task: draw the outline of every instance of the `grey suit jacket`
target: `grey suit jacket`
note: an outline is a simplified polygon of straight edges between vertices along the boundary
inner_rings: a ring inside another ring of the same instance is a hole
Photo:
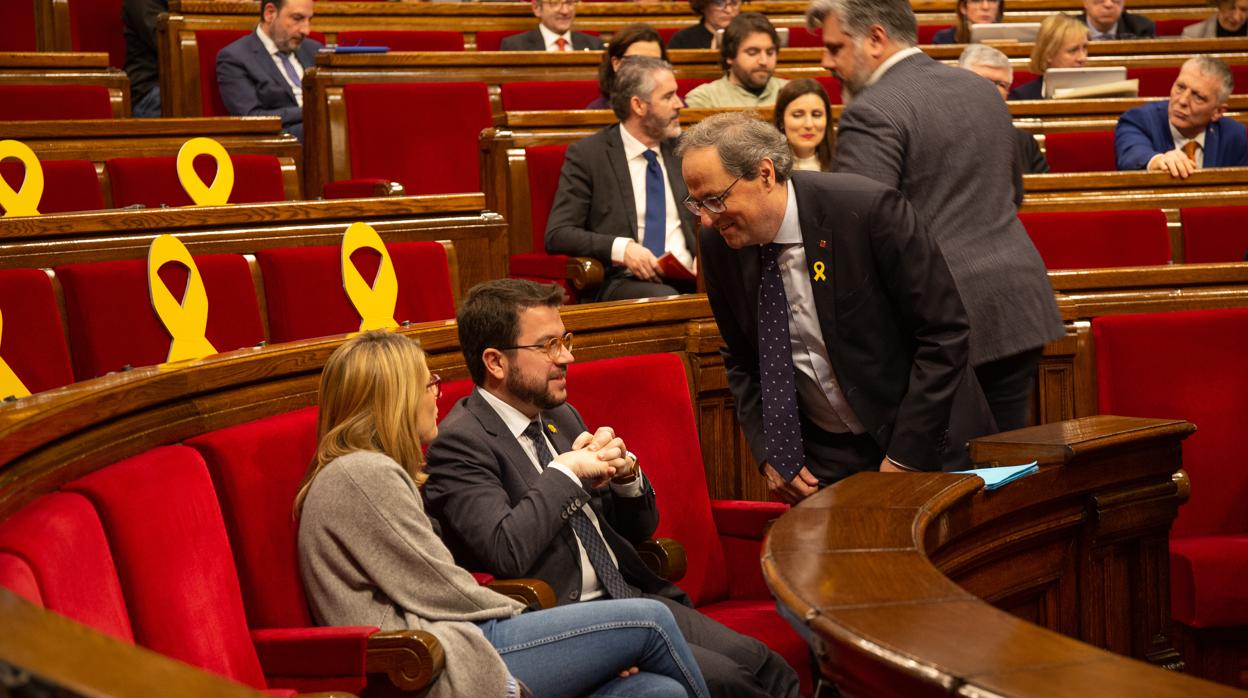
[[[276,115],[281,117],[284,129],[302,138],[302,112],[294,93],[254,31],[223,48],[217,56],[217,74],[222,100],[230,114],[240,116]],[[316,54],[324,45],[307,37],[293,55],[305,69],[314,64]]]
[[[500,44],[500,51],[546,51],[545,43],[539,29],[535,29],[503,38]],[[571,50],[579,51],[586,50],[602,50],[604,46],[602,40],[595,36],[575,31],[571,31],[572,43]]]
[[[607,271],[603,289],[608,289],[610,281],[627,273],[624,267],[611,264],[611,246],[616,237],[636,239],[639,229],[633,187],[618,123],[607,127],[568,148],[561,174],[558,190],[549,216],[545,236],[545,245],[547,253],[592,257],[602,262]],[[691,254],[696,254],[693,216],[680,204],[689,192],[683,180],[681,160],[674,153],[675,141],[666,141],[661,146],[664,166],[680,216],[686,245]]]
[[[1065,334],[1043,263],[1016,215],[1023,189],[1014,131],[1008,109],[991,84],[966,71],[939,63],[922,53],[902,59],[852,101],[839,120],[834,170],[865,175],[903,192],[940,246],[970,316],[970,364],[974,366],[1038,347]]]

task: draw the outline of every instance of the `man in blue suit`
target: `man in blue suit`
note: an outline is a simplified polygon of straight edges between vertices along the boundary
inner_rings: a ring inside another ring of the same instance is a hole
[[[1228,66],[1216,59],[1201,54],[1185,62],[1173,86],[1168,103],[1154,102],[1127,111],[1120,118],[1114,134],[1118,169],[1169,172],[1173,177],[1186,178],[1198,168],[1248,165],[1248,135],[1243,125],[1232,119],[1222,119],[1234,82]]]
[[[256,31],[241,38],[221,50],[217,59],[217,74],[222,100],[230,114],[238,116],[279,115],[285,130],[302,141],[303,135],[302,107],[303,103],[302,82],[305,69],[313,65],[315,56],[322,44],[307,37],[313,12],[313,0],[263,0],[261,8],[261,19]]]

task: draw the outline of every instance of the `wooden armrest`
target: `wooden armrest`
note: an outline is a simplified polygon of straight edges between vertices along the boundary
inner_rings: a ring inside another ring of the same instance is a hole
[[[516,578],[514,579],[496,579],[490,582],[486,586],[496,592],[532,607],[535,603],[541,609],[548,609],[556,606],[555,594],[550,586],[542,580],[530,578]]]
[[[427,632],[418,630],[380,631],[369,637],[365,668],[368,674],[387,674],[391,684],[400,691],[407,692],[421,691],[430,685],[442,672],[445,664],[444,651],[436,637]]]
[[[401,183],[392,181],[386,182],[379,182],[374,185],[374,195],[380,197],[397,197],[406,196],[405,188]]]
[[[602,263],[595,259],[586,257],[568,257],[566,277],[575,290],[582,293],[595,291],[602,284],[605,272]]]
[[[679,541],[669,538],[659,538],[644,541],[637,546],[637,552],[643,561],[655,574],[672,582],[676,582],[683,578],[687,570],[687,558],[683,546]]]

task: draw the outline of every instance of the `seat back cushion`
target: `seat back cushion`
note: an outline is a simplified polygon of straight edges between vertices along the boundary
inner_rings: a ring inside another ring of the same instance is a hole
[[[1189,420],[1199,430],[1183,442],[1183,466],[1190,478],[1191,498],[1180,510],[1171,537],[1248,533],[1248,471],[1241,456],[1244,415],[1248,413],[1248,363],[1245,359],[1245,348],[1248,344],[1248,308],[1218,310],[1109,316],[1095,319],[1092,324],[1096,359],[1099,411],[1104,414]]]
[[[359,330],[360,318],[343,287],[339,246],[265,249],[257,253],[265,289],[272,341],[279,342],[353,332]],[[454,318],[455,312],[446,250],[440,242],[388,243],[387,249],[394,267],[398,289],[395,311],[395,321],[416,323]],[[381,256],[361,249],[352,258],[365,281],[374,279]]]
[[[713,521],[702,456],[684,365],[676,354],[656,354],[571,364],[568,375],[570,401],[581,413],[591,432],[604,424],[613,427],[639,461],[641,469],[655,490],[661,518],[656,535],[675,538],[683,544],[688,558],[688,571],[679,584],[690,596],[696,607],[725,598],[729,591],[723,549]],[[637,382],[642,376],[650,389],[643,391],[620,389]]]
[[[107,52],[109,56],[109,66],[116,68],[124,68],[126,58],[126,45],[122,21],[122,0],[91,0],[87,2],[77,0],[69,3],[70,26],[73,50],[81,52]]]
[[[52,389],[73,382],[74,378],[60,314],[51,283],[45,271],[38,269],[0,269],[0,315],[3,325],[0,329],[0,355],[31,393]]]
[[[100,520],[91,504],[82,495],[59,492],[39,497],[0,524],[0,553],[7,553],[22,559],[30,568],[43,604],[47,608],[126,642],[134,642],[134,636],[113,557]]]
[[[502,40],[508,36],[523,33],[523,30],[485,30],[476,32],[476,45],[478,51],[499,51],[500,49]]]
[[[251,32],[247,30],[223,29],[221,30],[199,30],[194,33],[198,59],[200,92],[202,108],[202,116],[230,116],[221,97],[216,69],[217,57],[222,49]]]
[[[248,629],[237,574],[213,485],[199,452],[184,446],[158,447],[96,471],[67,485],[65,489],[87,496],[98,512],[113,551],[137,642],[147,648],[262,690],[266,685]]]
[[[0,84],[0,121],[55,120],[78,119],[113,119],[113,110],[109,89],[103,86],[71,84]]]
[[[568,80],[564,81],[505,82],[500,87],[500,98],[504,111],[510,111],[582,110],[601,95],[597,80]]]
[[[1117,170],[1114,141],[1114,133],[1110,131],[1090,131],[1088,132],[1060,132],[1050,133],[1045,136],[1045,154],[1050,166],[1051,172],[1058,173],[1113,171]]]
[[[836,77],[830,76],[819,76],[816,79],[824,88],[832,105],[838,105],[843,103],[843,99],[841,82]]]
[[[1154,210],[1023,213],[1018,215],[1048,270],[1157,265],[1169,264],[1171,260],[1170,239],[1165,215],[1159,208]]]
[[[137,204],[150,208],[189,206],[195,204],[179,180],[176,157],[146,157],[142,158],[115,158],[106,162],[114,207],[120,208]],[[280,161],[274,155],[230,155],[234,171],[234,184],[229,197],[229,203],[252,203],[285,201],[286,195]],[[210,186],[214,181],[218,169],[216,161],[209,155],[200,155],[195,160],[193,166],[201,181]]]
[[[0,2],[0,26],[6,27],[4,31],[0,33],[0,52],[33,52],[37,50],[36,35],[36,25],[34,3],[30,2]]]
[[[1140,80],[1138,96],[1142,98],[1168,97],[1174,82],[1180,70],[1179,66],[1152,66],[1148,67],[1127,67],[1127,79],[1136,79]]]
[[[564,144],[525,147],[525,156],[530,198],[532,234],[532,253],[545,253],[544,239],[549,215],[559,183],[560,176],[568,145]]]
[[[1218,207],[1186,208],[1181,211],[1184,245],[1184,261],[1190,263],[1238,262],[1248,260],[1248,206],[1224,206]]]
[[[464,51],[463,33],[456,31],[437,31],[405,30],[387,31],[355,30],[338,32],[337,37],[338,46],[381,46],[388,47],[390,51]]]
[[[147,280],[146,260],[117,261],[66,265],[55,269],[64,293],[72,357],[77,380],[85,380],[125,367],[159,364],[167,359],[171,339],[151,305]],[[249,266],[241,255],[207,255],[195,257],[209,301],[207,337],[219,352],[255,345],[265,338]],[[176,299],[185,285],[186,271],[179,265],[166,264],[161,274]],[[181,269],[181,286],[168,282]]]
[[[297,567],[296,525],[291,513],[295,495],[316,450],[317,409],[311,407],[215,431],[188,440],[185,444],[198,450],[207,464],[215,486],[234,554],[250,628],[288,628],[313,626]]]
[[[44,179],[44,191],[37,208],[40,214],[45,214],[104,209],[104,204],[99,177],[92,162],[87,160],[49,160],[41,163]],[[0,174],[12,189],[18,191],[25,177],[23,165],[17,161],[7,160],[0,164]],[[0,211],[4,210],[0,204]]]
[[[13,554],[0,551],[0,586],[12,592],[34,604],[42,606],[43,602],[34,574],[27,563],[21,558]]]

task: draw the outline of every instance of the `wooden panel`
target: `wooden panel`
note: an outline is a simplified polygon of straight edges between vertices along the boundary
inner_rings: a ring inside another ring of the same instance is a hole
[[[102,86],[109,90],[112,112],[115,118],[130,117],[131,109],[130,85],[128,76],[120,69],[108,67],[108,53],[71,53],[66,47],[65,52],[0,53],[0,83],[35,84],[72,84]]]

